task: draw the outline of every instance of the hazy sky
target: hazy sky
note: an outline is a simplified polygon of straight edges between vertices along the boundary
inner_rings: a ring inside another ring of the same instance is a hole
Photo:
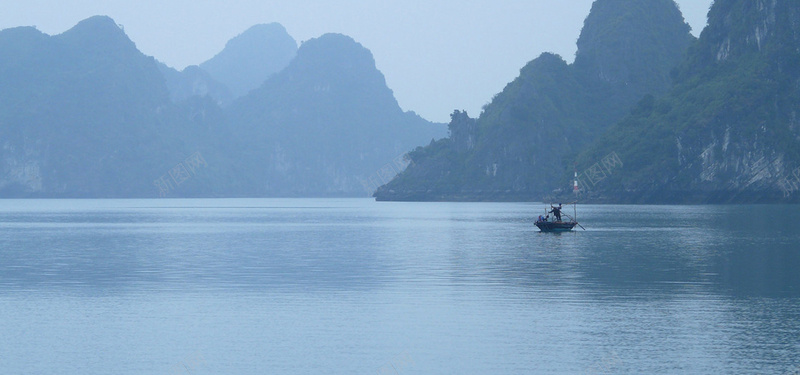
[[[520,68],[543,52],[556,52],[571,63],[576,49],[575,43],[593,0],[404,0],[386,1],[364,0],[24,0],[4,0],[0,16],[0,29],[18,26],[34,26],[48,34],[59,34],[92,15],[108,15],[117,21],[142,52],[179,69],[205,61],[220,51],[228,40],[255,24],[278,22],[299,42],[331,32],[347,34],[372,51],[378,66],[403,109],[412,110],[430,120],[447,122],[453,109],[466,109],[472,117],[479,115],[481,107],[518,75]],[[687,21],[697,36],[706,23],[706,14],[712,0],[677,0]]]

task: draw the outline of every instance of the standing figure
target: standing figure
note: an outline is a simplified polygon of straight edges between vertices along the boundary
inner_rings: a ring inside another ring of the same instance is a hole
[[[556,218],[557,223],[562,221],[561,216],[561,209],[562,205],[560,202],[557,208],[551,205],[552,210],[548,213],[553,213]]]

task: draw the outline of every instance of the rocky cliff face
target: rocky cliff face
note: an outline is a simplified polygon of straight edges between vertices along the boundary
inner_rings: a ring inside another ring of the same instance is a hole
[[[425,199],[540,199],[561,187],[561,176],[570,158],[586,144],[628,113],[629,108],[647,93],[662,94],[669,86],[669,72],[682,58],[693,38],[673,0],[638,1],[628,0],[597,0],[586,20],[578,44],[579,49],[574,64],[569,65],[559,56],[545,53],[522,68],[519,76],[494,98],[477,120],[475,130],[465,133],[451,131],[451,139],[435,144],[411,154],[414,164],[402,175],[377,192],[377,198],[386,200]],[[461,117],[457,112],[450,126],[457,130],[463,129]],[[470,139],[472,144],[465,148],[464,139]]]
[[[618,152],[621,159],[631,161],[595,189],[596,197],[617,201],[664,202],[766,202],[797,201],[800,170],[800,137],[797,115],[800,105],[800,41],[799,4],[793,1],[769,0],[744,1],[717,0],[709,12],[709,23],[683,65],[675,71],[679,81],[672,91],[662,99],[640,104],[633,114],[610,132],[605,138],[578,159],[585,166],[609,151]],[[594,188],[590,182],[582,181],[587,190]]]
[[[42,191],[41,145],[42,141],[37,139],[34,134],[24,134],[16,123],[21,120],[22,115],[12,115],[12,111],[26,101],[41,103],[45,101],[45,93],[33,88],[40,78],[31,73],[23,74],[25,63],[33,61],[41,61],[46,58],[39,50],[46,47],[50,41],[48,36],[31,27],[20,27],[0,31],[0,50],[4,51],[4,56],[18,56],[26,62],[22,63],[9,58],[0,58],[0,136],[0,154],[2,158],[0,180],[0,192],[9,191],[22,193]],[[19,87],[19,90],[9,90],[10,87]]]
[[[168,160],[172,152],[180,152],[169,147],[180,127],[180,122],[170,117],[172,109],[162,77],[153,58],[142,55],[112,19],[98,16],[83,21],[63,34],[48,36],[30,28],[0,32],[2,55],[0,66],[0,144],[2,154],[0,190],[4,196],[114,196],[130,194],[144,195],[152,190],[152,175],[157,174],[159,160]],[[162,121],[168,121],[173,128],[165,131]],[[141,162],[156,159],[155,165]]]
[[[706,65],[695,68],[708,74],[714,70],[733,69],[747,85],[743,87],[729,87],[718,117],[706,124],[698,123],[693,124],[706,127],[706,132],[682,147],[677,144],[683,133],[675,137],[679,155],[677,180],[690,180],[689,189],[704,192],[702,200],[711,201],[779,201],[796,199],[792,185],[800,166],[797,151],[800,146],[800,132],[797,125],[799,75],[797,66],[800,43],[800,6],[794,1],[757,0],[753,1],[717,1],[709,14],[709,27],[701,37],[700,43]],[[717,73],[711,81],[733,78],[723,73]]]
[[[731,58],[735,59],[752,52],[760,51],[779,34],[778,17],[778,0],[755,0],[747,2],[722,2],[713,8],[709,14],[709,26],[704,37],[708,47],[706,52],[718,62],[723,62]]]
[[[42,155],[38,148],[33,145],[21,144],[21,151],[13,142],[6,140],[2,146],[2,151],[3,159],[0,168],[4,173],[3,177],[0,181],[0,191],[10,193],[10,195],[19,195],[34,194],[43,192],[43,180],[41,168]]]
[[[475,119],[469,117],[466,111],[460,111],[456,110],[451,116],[451,121],[448,126],[452,143],[455,150],[460,153],[469,152],[475,148],[478,134],[477,123]]]

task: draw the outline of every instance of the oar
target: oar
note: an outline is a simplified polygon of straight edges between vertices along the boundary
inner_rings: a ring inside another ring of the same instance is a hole
[[[584,230],[586,230],[586,229],[570,216],[567,214],[562,212],[562,214],[566,216]]]

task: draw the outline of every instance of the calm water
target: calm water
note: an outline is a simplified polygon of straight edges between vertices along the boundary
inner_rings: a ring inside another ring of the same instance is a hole
[[[577,213],[587,230],[559,235],[538,233],[531,221],[544,209],[540,203],[377,203],[367,199],[323,200],[72,200],[0,201],[0,373],[7,374],[557,374],[755,373],[794,374],[800,367],[800,206],[584,206]]]

